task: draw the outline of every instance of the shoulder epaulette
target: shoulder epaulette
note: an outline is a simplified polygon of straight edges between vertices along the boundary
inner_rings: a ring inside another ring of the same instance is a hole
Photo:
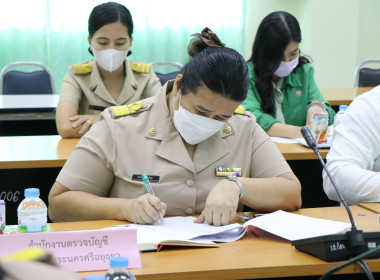
[[[235,110],[234,112],[235,114],[239,114],[244,115],[245,109],[243,105],[239,105]]]
[[[74,74],[78,75],[91,73],[93,69],[92,65],[88,64],[72,64],[72,65],[74,69]]]
[[[128,105],[118,106],[114,106],[110,108],[110,111],[112,118],[116,118],[133,114],[139,111],[142,107],[142,102],[140,101],[136,102],[135,102]]]
[[[133,71],[141,73],[149,74],[150,72],[151,65],[149,64],[137,62],[130,62],[130,66]]]

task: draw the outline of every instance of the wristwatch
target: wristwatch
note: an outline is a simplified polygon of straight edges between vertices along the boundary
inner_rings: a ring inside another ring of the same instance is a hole
[[[320,101],[312,101],[307,107],[307,111],[311,106],[316,105],[320,107],[324,110],[326,110],[326,106],[324,102]]]
[[[235,181],[239,187],[240,189],[240,194],[239,198],[242,198],[243,194],[243,188],[237,176],[233,174],[234,175],[229,175],[225,178],[231,181]]]

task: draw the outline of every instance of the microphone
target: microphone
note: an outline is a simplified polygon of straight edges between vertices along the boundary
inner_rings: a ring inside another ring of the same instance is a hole
[[[317,144],[315,139],[311,133],[308,127],[302,127],[301,132],[307,144],[314,152],[317,156],[323,168],[327,174],[348,214],[351,224],[351,230],[345,233],[339,234],[334,234],[303,239],[296,240],[292,241],[292,245],[297,249],[326,261],[338,261],[348,259],[358,255],[380,244],[380,232],[371,232],[363,233],[363,231],[357,229],[351,211],[337,185],[332,177],[319,152]]]

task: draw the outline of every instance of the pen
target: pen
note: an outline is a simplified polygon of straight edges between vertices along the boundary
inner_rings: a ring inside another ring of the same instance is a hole
[[[144,184],[144,186],[147,192],[152,195],[155,196],[154,192],[149,181],[149,179],[146,173],[142,174],[142,180]],[[162,224],[163,222],[163,217],[162,219],[160,215],[160,220]]]

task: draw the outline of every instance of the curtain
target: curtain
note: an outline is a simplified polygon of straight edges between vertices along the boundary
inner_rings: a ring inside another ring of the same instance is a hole
[[[0,69],[13,61],[38,61],[49,67],[53,74],[57,92],[59,93],[62,80],[68,69],[69,65],[81,62],[92,57],[88,52],[87,29],[88,17],[93,7],[107,1],[90,0],[8,0],[0,2]],[[228,0],[202,0],[185,1],[163,0],[126,0],[124,1],[114,1],[125,5],[131,12],[134,23],[133,42],[129,59],[133,61],[148,62],[178,62],[184,65],[188,60],[187,45],[193,33],[199,33],[206,26],[217,34],[227,47],[233,48],[243,54],[244,47],[245,0],[232,1]]]

